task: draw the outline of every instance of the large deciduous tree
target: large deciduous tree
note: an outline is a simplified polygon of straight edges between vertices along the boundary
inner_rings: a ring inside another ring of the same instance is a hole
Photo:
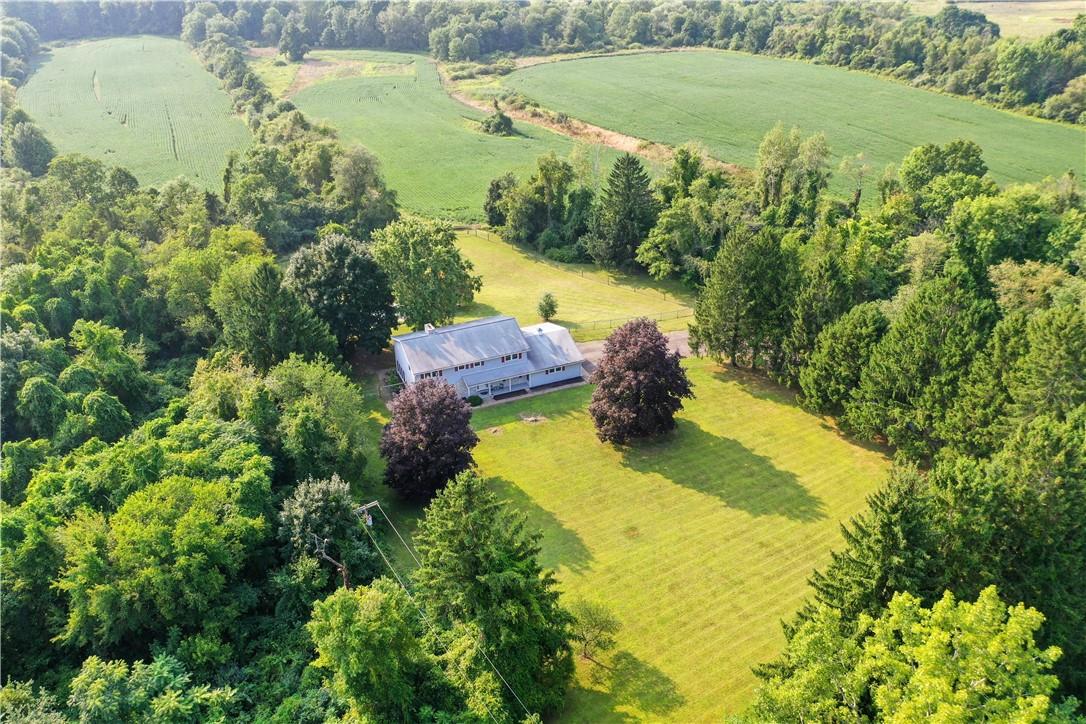
[[[481,287],[481,278],[472,274],[473,265],[460,254],[452,228],[448,224],[410,219],[405,219],[389,225],[373,233],[373,255],[390,280],[398,311],[404,322],[416,329],[421,329],[426,323],[449,324],[460,307],[471,303],[475,294]]]
[[[1075,702],[1057,700],[1058,680],[1051,669],[1060,656],[1059,648],[1040,649],[1034,639],[1045,618],[1039,611],[1020,604],[1010,607],[1001,600],[994,586],[981,591],[975,603],[957,600],[949,591],[929,609],[916,597],[906,592],[896,594],[878,618],[862,616],[857,635],[836,610],[824,606],[794,631],[779,665],[760,670],[764,683],[749,716],[751,721],[847,721],[1010,720],[1024,722],[1072,722]]]
[[[379,450],[386,461],[385,481],[395,490],[410,498],[428,499],[450,480],[473,464],[472,449],[478,442],[478,437],[470,426],[471,408],[448,383],[436,378],[422,380],[402,390],[390,403],[391,419],[382,432]]]
[[[490,660],[529,710],[547,714],[561,706],[574,671],[568,631],[569,615],[560,607],[554,577],[538,563],[540,535],[525,532],[523,515],[510,511],[475,473],[463,472],[431,502],[414,538],[422,564],[413,573],[416,593],[426,610],[444,626],[475,627]],[[520,705],[506,690],[502,691],[508,710],[517,711]]]
[[[240,262],[226,271],[212,290],[211,304],[222,325],[225,346],[240,353],[259,370],[265,371],[295,353],[310,359],[320,355],[333,360],[336,356],[335,340],[328,328],[294,293],[282,285],[282,274],[272,261],[262,260]]]
[[[355,349],[376,353],[385,347],[396,322],[392,296],[387,277],[364,244],[340,234],[334,233],[323,236],[317,243],[303,247],[292,256],[284,281],[330,328],[343,351],[348,353]]]
[[[680,354],[667,350],[667,340],[653,321],[642,318],[631,321],[614,331],[605,342],[603,357],[593,375],[593,381],[597,384],[589,409],[601,441],[622,444],[633,438],[647,437],[671,430],[675,427],[674,415],[682,408],[682,400],[694,397],[691,385],[680,363]]]

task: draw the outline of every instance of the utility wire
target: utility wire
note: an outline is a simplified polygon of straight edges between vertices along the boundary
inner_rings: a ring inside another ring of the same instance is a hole
[[[419,612],[420,616],[434,637],[436,643],[441,646],[441,638],[421,605],[417,602],[412,594],[381,548],[370,530],[368,525],[363,525],[372,543],[385,563],[405,592],[405,593]],[[501,724],[495,716],[485,701],[481,701],[491,719],[497,724]],[[446,653],[448,653],[448,648],[444,646]]]
[[[367,509],[372,506],[377,508],[417,565],[421,567],[421,563],[415,553],[406,541],[379,502],[375,500],[362,508]],[[484,646],[480,646],[479,651],[483,656],[502,682],[510,692],[524,711],[529,718],[532,714],[523,702],[515,690],[509,683],[487,653]],[[392,567],[388,560],[378,548],[387,565],[393,572],[402,587],[411,595],[406,586]],[[371,539],[377,548],[376,542],[366,526],[362,527],[366,527]]]

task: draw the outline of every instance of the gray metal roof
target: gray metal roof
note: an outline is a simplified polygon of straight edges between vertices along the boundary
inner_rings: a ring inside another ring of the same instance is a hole
[[[422,331],[392,337],[396,344],[401,345],[411,370],[416,374],[448,368],[518,352],[527,352],[529,347],[515,319],[510,316],[494,316],[434,329],[430,332]]]
[[[543,323],[522,328],[523,335],[530,348],[528,356],[534,370],[538,370],[583,361],[583,357],[580,352],[567,329],[552,323]]]
[[[496,381],[527,374],[538,369],[531,361],[522,359],[513,361],[502,365],[480,369],[463,375],[461,379],[466,385],[473,385],[492,381]]]

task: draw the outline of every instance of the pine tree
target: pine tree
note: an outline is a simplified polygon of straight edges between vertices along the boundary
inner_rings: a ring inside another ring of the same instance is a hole
[[[764,230],[751,237],[737,233],[729,235],[711,265],[709,278],[696,306],[694,323],[691,327],[691,339],[695,349],[705,349],[713,356],[729,358],[733,366],[745,360],[753,368],[761,364],[771,370],[778,368],[781,358],[781,341],[786,334],[791,293],[791,263],[770,231]]]
[[[658,211],[656,201],[651,191],[649,177],[639,159],[628,153],[619,157],[614,163],[601,199],[600,210],[602,220],[600,237],[605,243],[596,247],[592,252],[597,262],[602,264],[620,266],[634,259],[638,247],[644,240],[655,223]]]
[[[806,275],[791,310],[791,331],[784,343],[784,358],[783,379],[787,384],[794,385],[798,383],[801,370],[806,366],[809,356],[814,350],[819,332],[848,309],[850,298],[848,286],[839,262],[834,254],[827,254],[820,257]]]
[[[469,471],[459,475],[430,504],[414,538],[421,562],[413,574],[417,596],[427,612],[443,626],[465,625],[477,627],[490,660],[530,711],[546,713],[555,711],[562,703],[574,670],[568,628],[571,618],[559,605],[556,584],[551,572],[543,570],[538,562],[540,533],[526,533],[523,515],[507,508],[478,475]],[[503,691],[509,711],[519,711],[520,705],[507,690]]]
[[[317,318],[313,311],[282,285],[282,274],[273,262],[264,259],[251,263],[242,264],[227,271],[212,290],[211,305],[222,323],[223,341],[227,347],[241,353],[249,363],[261,371],[265,371],[296,353],[310,360],[321,354],[330,360],[336,359],[336,343],[327,325]]]
[[[930,457],[941,445],[935,427],[946,415],[958,392],[959,383],[975,355],[983,348],[994,319],[994,304],[979,297],[959,277],[942,277],[923,284],[894,321],[886,335],[876,346],[862,374],[860,386],[846,412],[846,421],[850,427],[869,437],[881,436],[910,458],[920,460]]]
[[[844,620],[854,621],[863,613],[876,617],[897,591],[909,591],[923,598],[936,593],[932,567],[934,540],[931,530],[931,503],[924,479],[914,467],[901,467],[893,470],[885,486],[868,498],[868,510],[840,527],[846,544],[844,550],[831,552],[831,561],[824,571],[816,571],[809,581],[818,603],[838,610]],[[813,604],[808,604],[799,616],[803,620],[809,619],[814,609]]]

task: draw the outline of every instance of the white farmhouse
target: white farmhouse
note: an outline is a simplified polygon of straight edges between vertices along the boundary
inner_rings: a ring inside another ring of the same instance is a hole
[[[457,388],[462,396],[478,395],[483,398],[582,378],[583,358],[567,329],[552,323],[543,323],[521,328],[512,316],[494,316],[439,328],[427,324],[425,330],[392,337],[397,372],[406,385],[422,379],[439,377]]]

